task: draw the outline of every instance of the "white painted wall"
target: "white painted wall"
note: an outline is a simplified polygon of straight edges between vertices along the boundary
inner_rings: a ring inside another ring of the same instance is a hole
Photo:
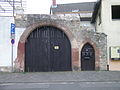
[[[12,17],[0,17],[0,66],[10,66],[11,64],[11,49],[10,34],[10,29],[11,23],[14,23],[14,18]]]
[[[101,25],[98,25],[99,21],[98,15],[97,17],[96,28],[98,32],[102,32],[106,34],[107,36],[107,47],[108,45],[107,49],[108,48],[107,52],[108,50],[107,54],[108,52],[108,61],[110,66],[110,70],[120,70],[120,61],[111,61],[109,57],[109,47],[114,46],[120,46],[120,38],[119,40],[120,36],[120,19],[118,20],[112,20],[111,7],[113,5],[120,5],[120,0],[102,0],[101,13]],[[119,11],[118,13],[120,13]]]
[[[11,37],[10,39],[11,34],[10,33],[11,23],[14,23],[14,17],[0,17],[0,67],[11,67],[11,53],[12,55],[11,50],[12,52],[11,48],[12,50],[11,45]],[[15,60],[17,56],[17,48],[19,39],[21,35],[25,29],[26,28],[16,28],[15,31],[15,43],[13,47],[13,53],[14,57],[13,60]]]
[[[120,0],[103,0],[102,7],[103,7],[102,10],[102,24],[104,31],[102,32],[105,32],[108,36],[108,45],[111,46],[120,46],[120,41],[119,36],[120,38],[119,34],[120,36],[120,20],[112,20],[111,9],[111,5],[120,5]],[[120,13],[119,11],[118,13]]]
[[[103,25],[102,20],[102,18],[100,23],[100,17],[101,16],[97,15],[96,23],[95,27],[97,31],[98,32],[102,33],[103,32],[102,23]],[[99,10],[99,14],[101,14],[100,11],[102,10]]]

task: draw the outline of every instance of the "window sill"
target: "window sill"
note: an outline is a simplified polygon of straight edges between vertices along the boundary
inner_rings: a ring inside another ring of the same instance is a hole
[[[120,21],[120,19],[112,19],[112,21]]]

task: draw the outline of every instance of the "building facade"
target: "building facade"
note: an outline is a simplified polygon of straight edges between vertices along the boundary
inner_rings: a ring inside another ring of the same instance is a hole
[[[107,70],[107,58],[106,60],[107,54],[106,52],[107,48],[106,43],[107,39],[105,34],[101,33],[97,33],[90,29],[82,28],[80,27],[80,23],[79,18],[71,16],[71,17],[65,16],[67,17],[52,15],[32,15],[28,14],[30,15],[20,15],[16,16],[15,22],[16,26],[16,31],[20,31],[22,32],[20,37],[19,38],[17,49],[17,56],[15,62],[15,70],[18,71],[26,72],[30,72],[59,71],[74,71],[85,70],[83,71],[92,70]]]
[[[119,53],[120,49],[120,39],[119,41],[120,29],[119,31],[120,27],[120,1],[118,0],[99,0],[96,5],[95,8],[92,19],[92,23],[94,23],[96,27],[96,32],[105,33],[107,36],[107,51],[109,70],[120,70],[120,51]]]
[[[82,71],[95,70],[107,70],[107,58],[106,60],[107,54],[106,52],[107,48],[106,44],[107,40],[107,36],[105,34],[101,33],[94,32],[94,30],[92,29],[85,28],[80,26],[80,23],[79,18],[71,16],[71,17],[66,16],[46,15],[31,15],[29,14],[27,15],[22,14],[20,15],[15,16],[15,21],[12,16],[10,22],[8,22],[8,16],[7,18],[3,17],[0,17],[0,18],[3,22],[0,23],[1,25],[0,30],[1,28],[1,40],[0,38],[1,43],[0,48],[1,52],[0,63],[0,71],[11,71],[11,68],[14,67],[14,71],[21,72],[28,72],[59,71],[79,71],[84,70]],[[11,22],[15,23],[16,27],[15,32],[15,39],[14,37],[15,42],[13,45],[13,49],[12,49],[10,29],[11,25]],[[6,27],[6,29],[3,28]]]
[[[17,15],[13,17],[13,16],[9,17],[3,16],[0,17],[0,29],[1,34],[0,37],[0,57],[0,71],[12,71],[12,67],[16,72],[44,72],[63,71],[88,71],[103,70],[107,70],[108,63],[107,56],[107,35],[102,32],[96,32],[94,28],[94,24],[93,27],[90,23],[90,19],[89,21],[82,21],[83,17],[82,19],[78,14],[76,17],[77,12],[76,14],[62,15],[50,15],[28,14],[17,14]],[[15,38],[11,37],[11,23],[14,23],[16,26],[14,36],[15,34]],[[14,39],[14,43],[13,45],[13,40],[11,43],[11,39]],[[77,9],[73,10],[74,14]],[[88,26],[84,26],[87,22]],[[56,5],[55,2],[54,5]]]

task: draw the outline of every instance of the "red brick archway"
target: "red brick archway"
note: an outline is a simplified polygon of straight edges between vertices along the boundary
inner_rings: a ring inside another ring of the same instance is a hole
[[[71,44],[71,50],[72,54],[71,52],[72,57],[71,55],[72,59],[72,68],[74,69],[79,68],[79,63],[78,65],[79,59],[79,55],[78,46],[76,45],[77,41],[76,41],[74,36],[70,30],[70,29],[62,25],[58,24],[55,23],[50,21],[51,22],[46,21],[48,22],[42,22],[33,24],[27,28],[26,29],[21,36],[19,41],[18,44],[17,57],[15,61],[15,69],[21,71],[19,72],[24,72],[24,66],[25,62],[24,64],[25,60],[25,43],[27,38],[32,31],[36,29],[34,28],[45,26],[50,26],[55,27],[63,31],[64,32],[65,32],[69,39]]]
[[[85,39],[82,43],[80,47],[80,53],[82,52],[81,51],[83,47],[86,43],[88,43],[94,48],[95,52],[95,70],[99,70],[100,68],[100,56],[99,58],[100,54],[99,50],[96,45],[92,40],[87,38],[88,39]],[[78,55],[80,55],[79,58],[80,56],[80,67],[81,67],[81,54]]]

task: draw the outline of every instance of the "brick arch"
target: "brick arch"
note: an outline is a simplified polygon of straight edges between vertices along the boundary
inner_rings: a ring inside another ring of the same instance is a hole
[[[81,53],[82,49],[84,46],[84,45],[88,43],[94,48],[95,52],[95,70],[100,70],[100,59],[99,55],[100,57],[100,53],[99,49],[98,49],[96,44],[90,39],[85,39],[82,43],[80,47],[79,59],[80,65],[80,69],[81,67]]]
[[[79,57],[78,55],[77,58],[73,58],[77,56],[74,54],[77,52],[75,50],[77,49],[77,45],[75,45],[73,44],[78,42],[76,41],[74,36],[70,30],[70,29],[63,25],[57,24],[53,22],[39,22],[41,23],[36,23],[31,25],[27,28],[26,29],[21,36],[19,41],[18,44],[17,57],[15,61],[15,68],[18,72],[19,69],[20,72],[24,72],[25,57],[25,43],[27,39],[27,38],[30,34],[30,33],[36,29],[38,27],[46,26],[50,26],[58,28],[58,29],[63,31],[66,35],[70,41],[71,45],[71,56],[72,54],[71,58],[72,62],[71,60],[72,63],[72,68],[75,69],[73,67],[75,66],[76,67],[77,66],[76,62],[78,62],[78,57]],[[79,53],[78,51],[77,53]]]

